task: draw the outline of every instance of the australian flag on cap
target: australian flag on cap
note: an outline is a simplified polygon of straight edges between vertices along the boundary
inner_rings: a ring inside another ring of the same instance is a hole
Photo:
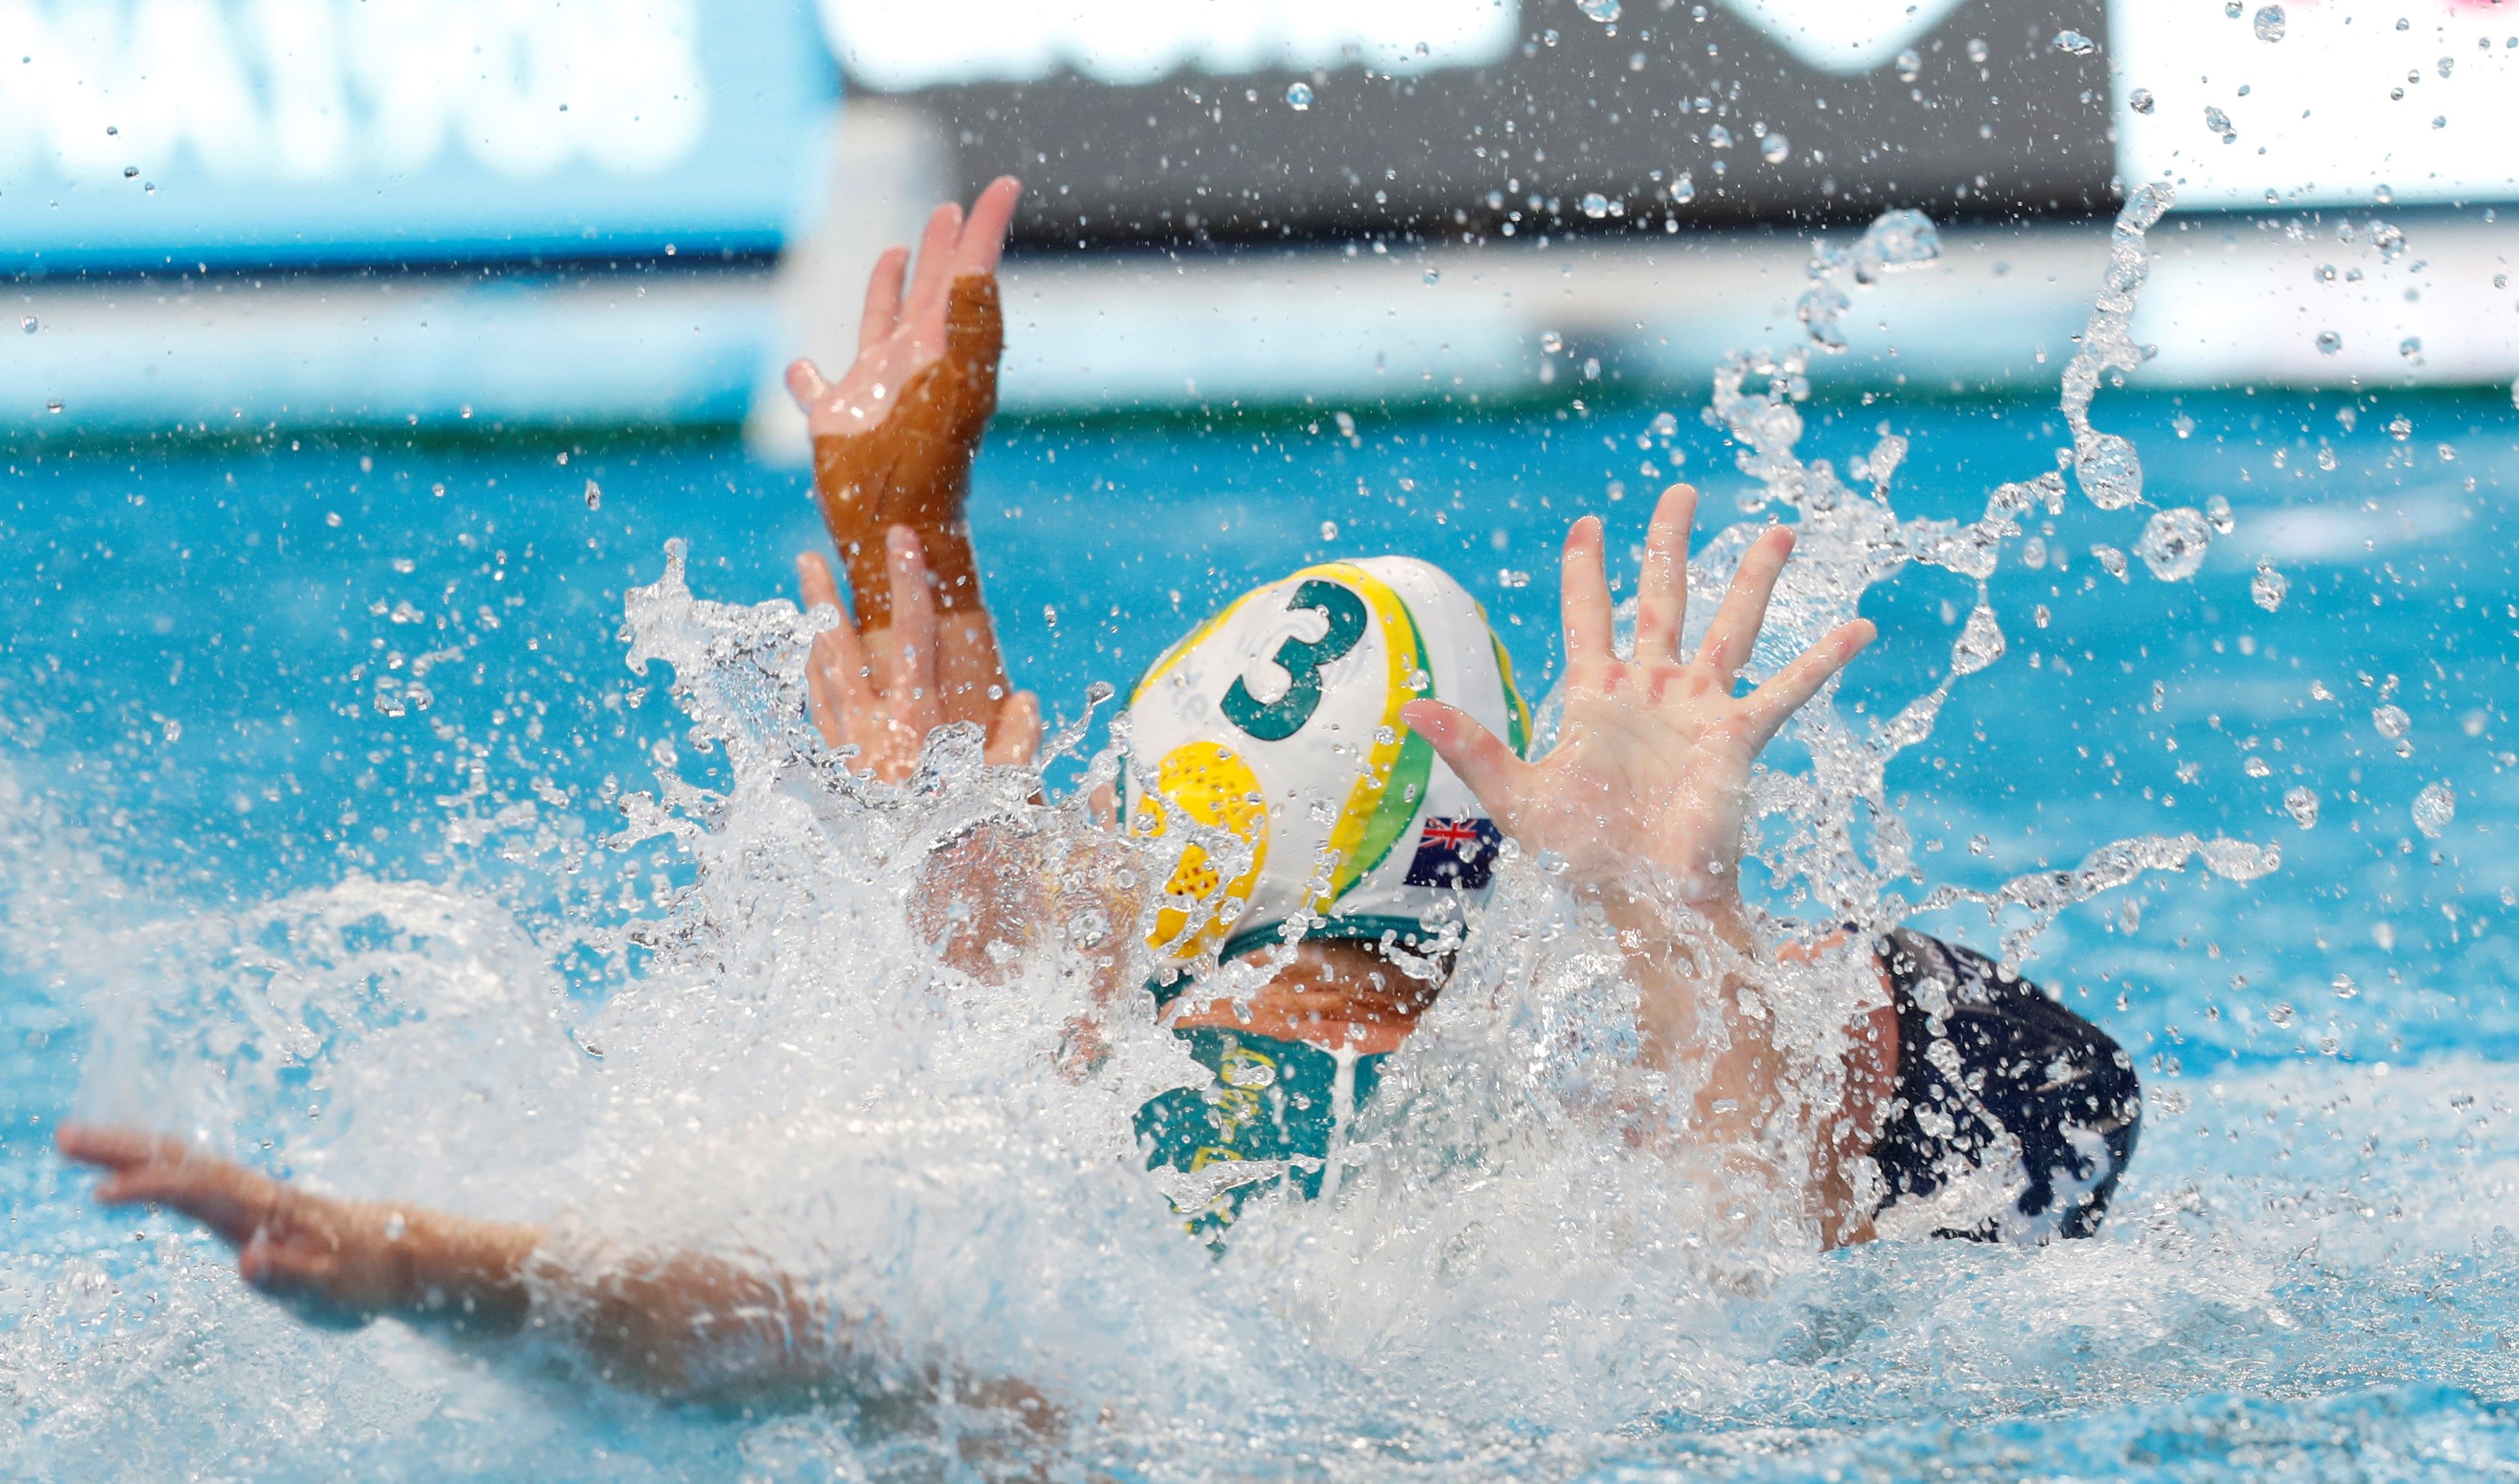
[[[1480,817],[1442,818],[1430,816],[1423,824],[1415,856],[1403,880],[1411,887],[1447,887],[1478,892],[1488,888],[1502,834],[1490,820]]]

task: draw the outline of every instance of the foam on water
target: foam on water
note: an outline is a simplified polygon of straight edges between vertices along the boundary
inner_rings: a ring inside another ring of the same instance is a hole
[[[806,724],[801,669],[815,622],[786,603],[732,607],[694,596],[680,552],[628,605],[630,658],[689,720],[611,838],[452,797],[447,831],[514,871],[437,885],[356,876],[270,900],[158,916],[13,776],[0,776],[10,959],[93,992],[83,1111],[185,1131],[325,1187],[551,1224],[550,1273],[617,1271],[678,1246],[796,1277],[833,1323],[798,1342],[843,1358],[826,1395],[745,1411],[661,1406],[584,1374],[554,1284],[535,1345],[451,1350],[392,1324],[317,1336],[242,1289],[215,1244],[151,1222],[122,1253],[19,1251],[5,1259],[0,1446],[13,1471],[166,1473],[213,1458],[240,1473],[929,1476],[962,1470],[1131,1476],[1658,1473],[2018,1476],[2015,1419],[2065,1417],[2090,1452],[2171,1472],[2334,1464],[2347,1431],[2416,1471],[2519,1453],[2510,1422],[2465,1397],[2510,1393],[2513,1352],[2410,1319],[2434,1287],[2506,1285],[2515,1244],[2500,1224],[2519,1172],[2479,1138],[2519,1097],[2508,1068],[2451,1060],[2409,1071],[2285,1068],[2153,1093],[2140,1163],[2170,1148],[2188,1178],[2135,1187],[2099,1241],[2031,1249],[1898,1241],[1822,1257],[1791,1193],[1707,1167],[1688,1143],[1687,1088],[1645,1070],[1617,952],[1537,860],[1510,857],[1441,997],[1353,1123],[1324,1201],[1253,1207],[1220,1263],[1181,1234],[1155,1181],[1127,1157],[1141,1101],[1207,1077],[1135,1002],[1096,991],[1145,979],[1144,923],[1101,908],[1120,873],[1161,882],[1182,844],[1115,842],[1086,803],[1126,737],[1047,799],[1039,770],[985,766],[973,736],[941,733],[906,788],[862,783]],[[1915,563],[1972,581],[1978,595],[1938,684],[1883,717],[1814,704],[1789,736],[1808,761],[1757,775],[1749,887],[1780,937],[1976,903],[2015,957],[2069,903],[2188,862],[2240,882],[2276,868],[2273,845],[2184,833],[2115,842],[2069,869],[1926,893],[1884,775],[1931,732],[1954,688],[2007,655],[1986,588],[2026,514],[2062,507],[2067,468],[2102,510],[2139,504],[2140,462],[2088,415],[2103,375],[2140,360],[2124,331],[2164,196],[2142,190],[2118,224],[2108,282],[2064,384],[2073,443],[2055,467],[1995,488],[1975,520],[1901,518],[1888,498],[1907,448],[1887,431],[1845,471],[1799,453],[1808,366],[1797,356],[1740,356],[1719,370],[1711,405],[1761,502],[1791,510],[1802,539],[1749,671],[1764,676]],[[1770,1006],[1795,1107],[1832,1106],[1847,1016],[1878,992],[1846,954],[1781,977]],[[2377,1330],[2398,1337],[2404,1388],[2268,1417],[2243,1396],[2331,1396]],[[1757,527],[1717,533],[1691,561],[1694,591],[1716,592]],[[994,1401],[1006,1379],[1039,1389],[1053,1420]],[[943,879],[982,884],[967,914],[938,911]],[[1807,1162],[1790,1117],[1767,1158]],[[641,894],[618,867],[666,851]]]

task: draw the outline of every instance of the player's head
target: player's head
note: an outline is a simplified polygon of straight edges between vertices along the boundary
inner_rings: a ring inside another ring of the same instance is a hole
[[[1530,718],[1481,606],[1440,568],[1410,558],[1389,556],[1316,565],[1248,592],[1166,652],[1131,696],[1127,813],[1133,832],[1158,837],[1183,821],[1226,832],[1236,841],[1187,846],[1169,883],[1152,940],[1160,958],[1184,965],[1214,951],[1226,960],[1284,940],[1289,923],[1306,918],[1302,936],[1376,940],[1422,949],[1448,941],[1468,903],[1484,897],[1500,835],[1467,788],[1398,716],[1411,699],[1440,699],[1467,712],[1521,752]]]

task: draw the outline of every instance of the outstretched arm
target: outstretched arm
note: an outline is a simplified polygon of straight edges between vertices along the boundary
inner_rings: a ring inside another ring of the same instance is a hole
[[[545,1234],[534,1226],[464,1219],[402,1203],[342,1200],[306,1192],[169,1138],[128,1129],[64,1123],[55,1137],[62,1154],[109,1172],[95,1193],[105,1205],[146,1204],[176,1210],[203,1224],[239,1251],[239,1271],[250,1286],[320,1323],[357,1323],[383,1316],[484,1338],[511,1334],[525,1327],[535,1287],[558,1289],[572,1335],[599,1370],[623,1383],[674,1395],[790,1386],[827,1377],[843,1361],[825,1318],[785,1277],[702,1253],[641,1253],[583,1272],[541,1257]]]
[[[908,250],[896,246],[879,259],[869,280],[856,362],[834,382],[806,359],[788,367],[788,388],[808,415],[819,506],[850,582],[864,638],[877,658],[891,642],[897,619],[887,570],[887,533],[896,525],[909,528],[924,551],[935,599],[941,720],[977,722],[994,731],[1010,695],[997,638],[982,597],[966,510],[971,466],[995,403],[1003,331],[995,271],[1021,186],[1004,176],[980,193],[967,216],[953,203],[939,206],[927,225],[912,276]]]
[[[1749,547],[1697,655],[1679,654],[1687,598],[1687,549],[1697,493],[1683,484],[1664,492],[1652,521],[1640,583],[1634,658],[1616,658],[1600,521],[1588,516],[1569,531],[1563,559],[1566,709],[1558,746],[1537,763],[1525,763],[1466,714],[1436,701],[1410,702],[1403,719],[1427,736],[1506,832],[1526,848],[1562,855],[1569,888],[1601,904],[1641,991],[1640,1026],[1649,1063],[1686,1074],[1697,1089],[1692,1120],[1706,1152],[1727,1169],[1761,1169],[1792,1068],[1773,1041],[1773,1019],[1761,989],[1777,971],[1752,933],[1737,886],[1749,765],[1780,727],[1875,636],[1866,620],[1840,626],[1749,694],[1733,694],[1794,540],[1789,528],[1771,529]],[[1830,1242],[1857,1235],[1830,1129],[1809,1128],[1821,1155],[1810,1184]]]

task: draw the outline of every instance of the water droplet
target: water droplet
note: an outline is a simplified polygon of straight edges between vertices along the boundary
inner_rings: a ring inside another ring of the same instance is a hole
[[[2269,43],[2279,42],[2286,33],[2287,19],[2280,5],[2268,5],[2256,10],[2252,22],[2254,33],[2259,40]]]
[[[1787,136],[1780,132],[1771,132],[1765,138],[1761,146],[1761,155],[1768,163],[1780,163],[1789,157],[1791,149]]]
[[[2444,56],[2438,60],[2437,66],[2438,75],[2445,79],[2452,75],[2454,65],[2454,58]]]
[[[2137,114],[2149,115],[2154,111],[2157,103],[2153,94],[2148,88],[2135,88],[2129,98],[2129,106]]]
[[[1912,83],[1919,79],[1922,60],[1920,52],[1912,47],[1900,52],[1895,60],[1895,65],[1901,80]]]
[[[47,401],[47,412],[55,415],[61,414],[65,408],[65,403],[60,399],[56,398]]]
[[[1579,207],[1585,216],[1597,220],[1609,216],[1611,204],[1607,196],[1600,193],[1587,193],[1579,199]]]
[[[1313,91],[1309,85],[1302,81],[1296,81],[1289,86],[1285,94],[1285,101],[1292,109],[1300,111],[1308,109],[1313,101]]]
[[[1335,520],[1324,520],[1321,524],[1319,530],[1319,539],[1324,543],[1329,543],[1337,541],[1339,537],[1339,528]]]
[[[2205,515],[2217,535],[2229,535],[2234,528],[2235,522],[2232,507],[2227,498],[2217,494],[2208,498],[2203,507]]]
[[[2386,425],[2386,429],[2394,440],[2402,443],[2409,439],[2412,427],[2409,418],[2401,414],[2395,417]]]
[[[2236,137],[2235,130],[2228,114],[2217,106],[2207,106],[2204,111],[2204,120],[2209,130],[2223,137],[2226,144],[2234,141]]]
[[[2251,596],[2256,605],[2268,612],[2277,611],[2288,591],[2288,579],[2273,565],[2271,559],[2262,559],[2258,565],[2250,586]]]
[[[2052,50],[2075,56],[2089,56],[2098,49],[2097,44],[2091,37],[2077,31],[2068,29],[2057,32],[2052,39],[2050,45]]]
[[[1952,664],[1953,675],[1960,676],[1975,674],[1987,668],[2002,656],[2006,648],[2006,641],[1991,606],[1981,604],[1974,608],[1954,646]]]
[[[2340,334],[2333,330],[2323,330],[2317,336],[2316,345],[2320,354],[2332,356],[2338,353],[2342,343]]]
[[[1440,275],[1439,268],[1428,267],[1422,275],[1423,282],[1431,286],[1439,284]]]
[[[2455,794],[2450,783],[2443,780],[2432,783],[2419,792],[2411,806],[2411,814],[2416,828],[2427,838],[2438,839],[2454,817],[2456,806]]]
[[[2286,1002],[2277,1002],[2268,1008],[2268,1016],[2269,1022],[2277,1027],[2287,1027],[2292,1024],[2296,1013],[2293,1006]],[[2232,9],[2236,10],[2235,4]]]
[[[2422,359],[2422,344],[2419,336],[2407,336],[2398,347],[2402,358],[2411,363],[2419,364]]]
[[[2337,997],[2348,999],[2358,996],[2361,989],[2349,974],[2338,973],[2330,982],[2330,986]],[[2390,931],[2387,935],[2389,941],[2380,943],[2383,949],[2392,946],[2394,934]],[[2381,929],[2387,928],[2385,924],[2380,924]]]
[[[2119,435],[2097,432],[2076,450],[2075,474],[2087,497],[2099,508],[2112,510],[2129,506],[2142,499],[2143,479],[2140,458],[2132,443]]]
[[[2126,552],[2111,546],[2096,545],[2091,547],[2091,554],[2110,576],[2122,581],[2126,580],[2129,569]]]
[[[591,478],[586,481],[584,492],[585,506],[590,510],[596,510],[599,508],[601,498],[601,492],[597,483]]]
[[[2149,519],[2134,550],[2160,581],[2179,581],[2190,578],[2201,566],[2213,537],[2204,515],[2193,507],[2182,506],[2160,510]]]
[[[1537,342],[1544,353],[1555,354],[1563,350],[1564,342],[1561,334],[1553,329],[1541,331]]]
[[[1620,0],[1577,0],[1577,7],[1586,17],[1599,23],[1608,24],[1618,20],[1622,11]]]
[[[2380,734],[2392,740],[2405,740],[2410,729],[2410,718],[2404,709],[2392,704],[2384,704],[2373,709],[2371,713],[2372,725]]]
[[[134,166],[126,166],[123,171],[123,175],[125,179],[132,179],[137,177],[139,173],[138,167]]]
[[[398,1210],[388,1213],[382,1225],[382,1229],[385,1239],[390,1242],[398,1242],[406,1235],[408,1227],[407,1218],[403,1212]]]
[[[2242,770],[2245,775],[2252,778],[2262,778],[2270,775],[2272,771],[2271,764],[2261,756],[2251,755],[2243,762]]]
[[[1981,38],[1971,38],[1966,44],[1966,52],[1971,62],[1981,64],[1987,60],[1990,54],[1988,44]]]
[[[1722,123],[1710,125],[1706,132],[1706,143],[1713,149],[1729,149],[1733,143],[1733,137],[1729,129]]]
[[[2314,827],[2320,818],[2320,800],[2313,790],[2305,786],[2296,786],[2286,792],[2282,801],[2284,809],[2300,828],[2306,830]]]
[[[29,334],[36,333],[39,327],[39,323],[36,317],[29,315],[22,318],[21,326],[22,333]]]
[[[1693,200],[1696,193],[1691,172],[1681,171],[1670,186],[1670,197],[1674,202],[1683,203]]]

